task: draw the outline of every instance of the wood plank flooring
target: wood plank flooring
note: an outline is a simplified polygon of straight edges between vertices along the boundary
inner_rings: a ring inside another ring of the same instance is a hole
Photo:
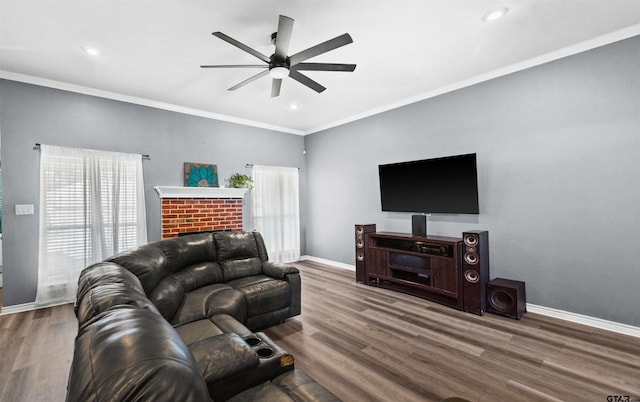
[[[303,273],[303,314],[264,332],[296,358],[295,364],[346,401],[436,401],[455,396],[475,401],[605,401],[609,395],[626,395],[630,401],[640,400],[640,339],[530,313],[525,314],[520,321],[489,314],[480,316],[462,312],[411,296],[354,283],[355,273],[307,261],[296,264]]]
[[[19,313],[0,316],[0,401],[24,402],[39,401],[65,401],[67,380],[73,354],[73,345],[78,326],[71,304]]]
[[[629,402],[640,397],[640,339],[528,313],[519,321],[488,314],[482,317],[457,311],[419,298],[355,283],[353,272],[307,261],[295,264],[302,270],[303,298],[303,314],[264,332],[296,358],[296,365],[346,401],[438,401],[453,395],[475,401],[605,401],[609,395],[629,395]],[[0,401],[64,401],[77,325],[71,304],[36,311],[0,316]]]

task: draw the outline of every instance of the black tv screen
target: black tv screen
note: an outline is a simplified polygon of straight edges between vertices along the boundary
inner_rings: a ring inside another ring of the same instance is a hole
[[[382,211],[425,213],[474,214],[479,214],[476,154],[471,154],[379,165],[379,173]]]

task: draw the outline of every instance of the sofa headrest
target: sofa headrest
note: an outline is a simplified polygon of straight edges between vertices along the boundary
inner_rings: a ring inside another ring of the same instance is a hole
[[[167,261],[167,270],[171,273],[186,267],[197,263],[213,261],[217,260],[216,250],[211,233],[202,233],[162,240],[149,245],[156,247],[162,251],[166,257]]]
[[[85,268],[81,273],[78,282],[77,299],[80,300],[88,292],[93,288],[101,285],[118,283],[123,284],[144,294],[144,289],[138,278],[130,271],[115,263],[107,262],[100,262]]]
[[[167,259],[164,253],[158,248],[151,244],[147,244],[107,259],[108,262],[113,262],[124,267],[135,275],[140,281],[146,294],[154,289],[157,284],[168,273],[167,263]]]
[[[255,235],[258,232],[214,232],[213,235],[217,249],[219,261],[223,261],[235,259],[257,258],[266,258],[266,249],[263,254],[260,251],[258,245],[259,240],[262,248],[265,248],[261,236],[257,239]]]
[[[86,268],[80,275],[75,309],[75,313],[80,327],[95,317],[111,309],[127,306],[147,309],[155,313],[160,314],[155,305],[147,298],[138,278],[126,269],[114,263],[106,262],[101,262]]]

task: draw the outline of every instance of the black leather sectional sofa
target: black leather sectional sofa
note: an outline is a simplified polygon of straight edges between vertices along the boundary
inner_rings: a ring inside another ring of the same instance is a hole
[[[86,268],[80,276],[75,310],[79,325],[68,386],[67,401],[340,401],[331,392],[294,367],[294,358],[258,330],[277,324],[301,312],[301,292],[299,270],[292,266],[269,262],[263,239],[258,232],[213,232],[163,240],[142,246]]]

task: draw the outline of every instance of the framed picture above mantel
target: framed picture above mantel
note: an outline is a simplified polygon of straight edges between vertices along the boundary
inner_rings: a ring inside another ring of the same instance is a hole
[[[218,187],[218,179],[217,166],[212,164],[208,164],[185,162],[184,165],[184,187]]]

